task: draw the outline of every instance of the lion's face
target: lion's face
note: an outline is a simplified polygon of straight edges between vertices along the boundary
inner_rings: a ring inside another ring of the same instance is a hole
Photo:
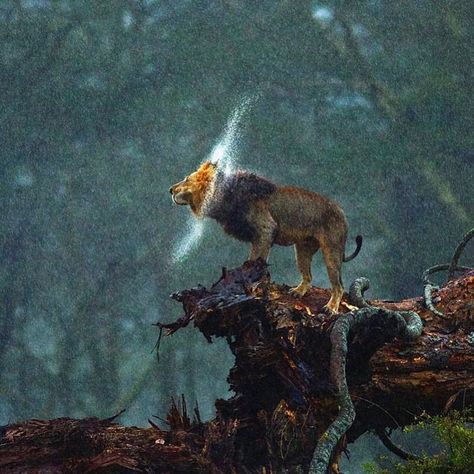
[[[207,191],[215,175],[216,169],[216,165],[209,162],[204,162],[198,169],[198,170],[192,173],[183,180],[170,187],[173,202],[179,205],[189,205],[195,214],[199,214]]]

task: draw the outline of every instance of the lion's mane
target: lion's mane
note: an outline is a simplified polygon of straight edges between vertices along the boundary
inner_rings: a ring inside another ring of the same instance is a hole
[[[276,185],[270,181],[248,172],[244,171],[240,171],[227,175],[220,171],[218,171],[215,176],[214,189],[206,204],[205,214],[219,222],[227,233],[242,241],[253,241],[256,236],[256,230],[248,219],[248,215],[251,203],[256,200],[264,198],[276,191]]]

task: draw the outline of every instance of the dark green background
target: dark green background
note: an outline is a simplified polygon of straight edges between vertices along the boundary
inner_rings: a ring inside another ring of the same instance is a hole
[[[151,323],[177,318],[181,308],[167,298],[170,292],[217,279],[222,266],[237,266],[247,257],[247,246],[228,237],[213,223],[206,224],[203,240],[183,262],[170,262],[170,251],[189,229],[189,210],[171,204],[168,187],[197,166],[213,150],[233,110],[245,95],[260,94],[254,105],[243,118],[237,163],[279,182],[305,187],[336,199],[345,208],[351,230],[348,252],[352,252],[354,235],[361,233],[366,240],[358,258],[344,267],[345,286],[356,276],[366,275],[372,282],[371,296],[394,298],[421,294],[420,274],[427,267],[448,261],[457,242],[473,224],[473,84],[472,1],[254,1],[246,0],[182,1],[4,0],[0,3],[0,198],[1,202],[0,279],[0,424],[31,417],[109,416],[125,407],[124,422],[144,425],[151,414],[164,415],[171,396],[184,392],[191,404],[198,400],[205,419],[212,416],[214,398],[229,396],[225,378],[233,357],[223,343],[209,344],[191,328],[163,341],[159,365],[152,351],[158,333]],[[276,248],[271,255],[273,278],[293,286],[298,280],[292,248]],[[313,264],[314,284],[329,286],[320,255]]]

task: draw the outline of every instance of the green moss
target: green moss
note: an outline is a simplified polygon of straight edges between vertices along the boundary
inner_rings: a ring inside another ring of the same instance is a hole
[[[387,474],[391,473],[402,474],[465,474],[474,472],[474,430],[472,424],[474,420],[472,413],[466,411],[462,413],[453,410],[447,417],[433,417],[423,416],[416,425],[409,427],[406,431],[430,429],[442,444],[442,449],[438,454],[430,456],[425,453],[413,453],[418,455],[419,459],[393,465],[391,469],[381,469],[376,462],[364,465],[364,471],[369,474]]]

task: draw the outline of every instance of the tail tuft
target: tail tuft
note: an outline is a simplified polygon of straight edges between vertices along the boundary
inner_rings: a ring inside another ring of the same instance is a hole
[[[343,262],[347,262],[351,260],[356,257],[359,253],[362,245],[362,241],[363,239],[361,235],[357,235],[355,241],[356,239],[356,248],[354,252],[350,255],[347,258],[344,254]]]

